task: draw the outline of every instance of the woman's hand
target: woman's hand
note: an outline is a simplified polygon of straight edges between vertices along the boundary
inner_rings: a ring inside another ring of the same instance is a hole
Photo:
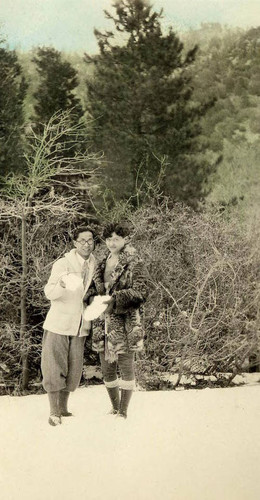
[[[103,304],[104,303],[108,304],[112,301],[110,300],[113,300],[111,296],[107,295],[107,297],[105,298],[102,297]]]
[[[111,313],[114,307],[115,301],[116,300],[112,297],[110,297],[108,301],[105,302],[108,304],[106,311],[105,309],[105,313]]]

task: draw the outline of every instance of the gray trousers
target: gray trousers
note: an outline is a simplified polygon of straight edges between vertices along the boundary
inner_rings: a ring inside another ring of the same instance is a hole
[[[62,390],[73,391],[78,387],[82,374],[85,337],[79,337],[56,334],[45,330],[43,337],[41,363],[41,367],[43,378],[43,386],[46,392],[53,392]]]

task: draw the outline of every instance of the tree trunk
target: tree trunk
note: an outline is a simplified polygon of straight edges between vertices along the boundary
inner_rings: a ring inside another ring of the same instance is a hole
[[[20,291],[20,307],[21,311],[20,324],[20,338],[23,342],[22,351],[22,378],[21,385],[23,390],[28,389],[29,377],[28,354],[25,339],[26,339],[27,323],[27,313],[26,309],[27,301],[27,278],[28,272],[27,263],[26,240],[26,212],[24,211],[22,215],[21,239],[22,253],[22,271]]]

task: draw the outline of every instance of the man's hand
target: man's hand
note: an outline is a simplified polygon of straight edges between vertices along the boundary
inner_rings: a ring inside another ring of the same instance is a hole
[[[62,279],[62,277],[59,282],[59,283],[62,288],[66,288],[66,284]]]

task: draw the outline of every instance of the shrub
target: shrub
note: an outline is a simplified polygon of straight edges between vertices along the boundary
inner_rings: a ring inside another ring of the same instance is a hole
[[[135,243],[141,253],[146,264],[150,294],[146,307],[146,327],[145,354],[139,356],[137,367],[140,384],[147,387],[166,372],[178,374],[175,385],[179,383],[182,375],[199,374],[215,376],[218,381],[229,383],[236,374],[242,371],[248,358],[259,351],[259,252],[255,247],[255,242],[246,238],[238,224],[225,221],[220,215],[195,213],[181,205],[169,207],[166,200],[160,205],[141,209],[131,217],[135,230]],[[227,372],[231,373],[229,377],[223,376]]]
[[[137,378],[140,386],[149,390],[168,389],[175,387],[186,378],[196,375],[195,386],[212,385],[213,377],[218,385],[228,385],[235,375],[245,370],[245,365],[249,358],[259,354],[259,247],[254,239],[249,239],[242,228],[235,221],[227,220],[219,213],[197,213],[181,205],[170,206],[167,199],[142,208],[134,212],[127,210],[127,216],[134,230],[133,241],[144,261],[150,293],[145,308],[145,351],[138,355],[136,366]],[[3,232],[1,258],[1,299],[2,313],[0,325],[1,345],[0,382],[2,386],[14,388],[18,386],[21,375],[21,358],[25,350],[28,354],[31,376],[34,381],[40,381],[40,351],[43,320],[49,305],[43,294],[43,287],[49,275],[52,262],[63,254],[68,243],[67,232],[77,219],[64,212],[58,219],[53,213],[32,215],[31,233],[27,243],[28,263],[28,318],[27,333],[22,340],[19,336],[19,286],[21,259],[17,226],[9,220],[2,223]],[[86,344],[86,359],[88,365],[97,363],[97,356],[90,351],[89,340]],[[166,377],[168,373],[174,375],[172,382]],[[103,251],[100,245],[97,256]]]
[[[41,378],[40,366],[41,344],[43,331],[42,324],[50,304],[46,298],[43,290],[49,276],[53,262],[59,258],[71,248],[70,231],[76,225],[86,221],[85,215],[62,204],[63,198],[59,197],[60,213],[56,213],[54,206],[52,211],[41,211],[33,213],[28,217],[28,222],[26,244],[27,266],[26,295],[26,308],[27,314],[26,333],[22,339],[20,333],[21,281],[22,267],[21,244],[21,231],[19,218],[9,217],[13,204],[6,202],[0,208],[1,215],[0,226],[2,237],[0,244],[0,291],[1,307],[0,330],[0,386],[3,392],[10,392],[17,391],[21,387],[22,367],[22,355],[27,354],[30,373],[30,381],[40,382]],[[93,363],[96,359],[95,355],[86,351],[86,361]],[[3,216],[4,211],[9,215]]]

